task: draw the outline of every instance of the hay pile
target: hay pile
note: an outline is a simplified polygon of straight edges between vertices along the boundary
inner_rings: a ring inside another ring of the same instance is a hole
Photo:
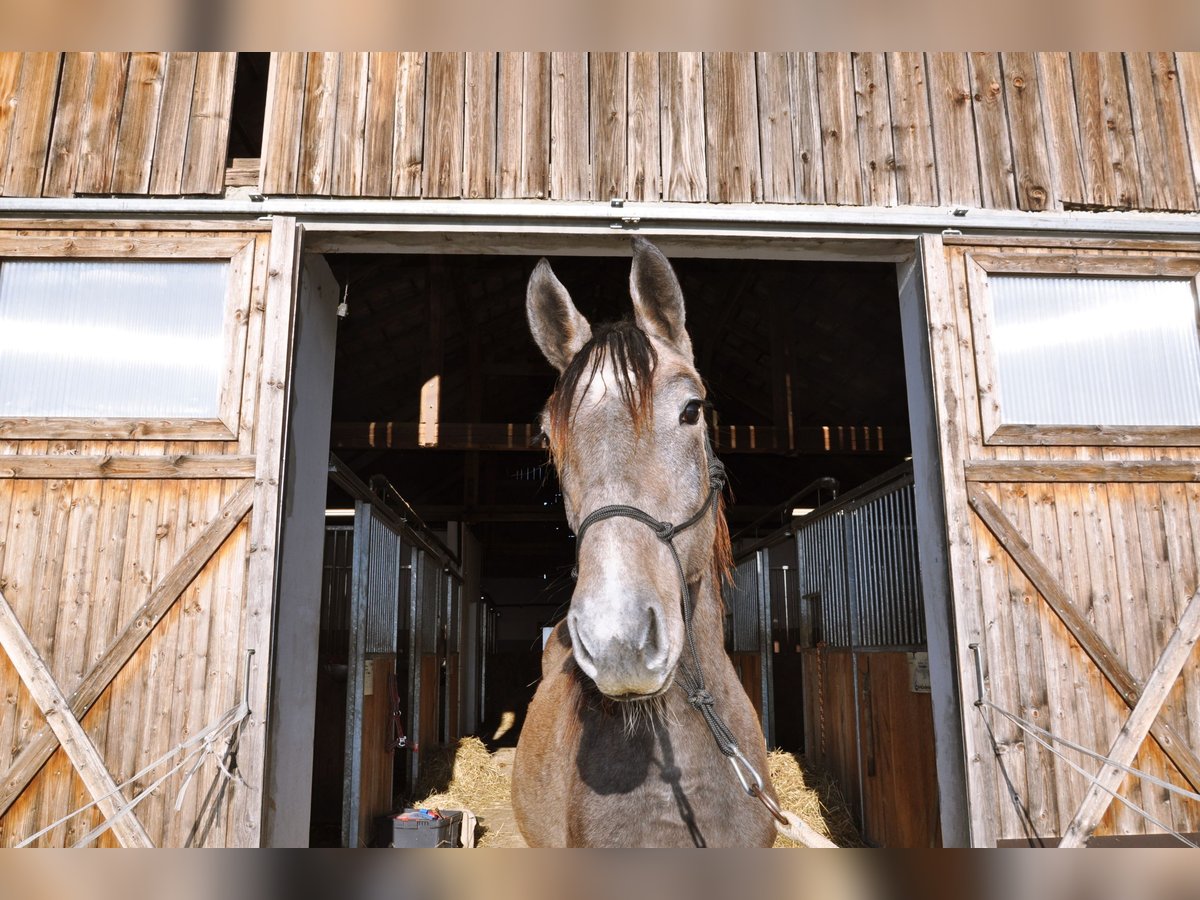
[[[468,809],[478,814],[484,810],[511,806],[511,781],[509,773],[500,766],[478,737],[468,737],[460,740],[457,745],[425,751],[425,758],[422,762],[422,777],[414,793],[418,800],[413,805],[426,808]],[[488,831],[477,834],[477,846],[488,847]]]
[[[831,776],[802,768],[796,754],[777,749],[769,754],[769,773],[782,809],[793,811],[808,825],[841,847],[859,847],[863,845],[840,789]],[[777,837],[774,848],[795,848],[799,845],[782,837]]]

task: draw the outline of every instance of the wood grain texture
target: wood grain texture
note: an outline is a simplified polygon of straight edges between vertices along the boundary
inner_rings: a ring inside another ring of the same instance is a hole
[[[674,201],[701,201],[707,199],[708,191],[705,157],[703,74],[703,54],[691,52],[672,52],[659,55],[663,184],[663,199]]]
[[[887,68],[891,107],[893,147],[895,167],[897,202],[902,205],[938,205],[937,173],[934,153],[929,99],[924,55],[917,52],[894,52],[887,54]]]
[[[488,199],[496,196],[497,87],[498,63],[497,54],[490,52],[471,52],[466,54],[465,88],[463,180],[463,197],[470,199]]]
[[[1200,462],[1188,460],[1161,460],[1157,461],[1125,460],[1112,461],[1023,459],[1019,460],[968,460],[963,463],[967,480],[973,482],[1045,482],[1060,483],[1135,482],[1161,482],[1165,483],[1200,482]]]
[[[1047,142],[1041,100],[1041,88],[1035,54],[1025,52],[1001,53],[1001,63],[1011,136],[1013,170],[1016,187],[1016,206],[1022,210],[1039,211],[1054,207],[1052,200],[1052,179],[1049,159],[1052,151]]]
[[[976,140],[981,176],[982,202],[985,207],[1009,209],[1018,207],[1013,172],[1011,141],[1005,104],[1004,82],[998,54],[973,52],[968,55],[972,86]]]
[[[222,479],[252,477],[254,470],[253,458],[211,455],[176,456],[110,455],[97,456],[37,455],[0,456],[0,478],[38,479],[163,478],[211,478]]]
[[[397,53],[373,52],[368,55],[368,77],[364,126],[362,196],[373,197],[388,197],[392,192],[395,149],[399,62]]]
[[[75,191],[80,194],[106,193],[110,191],[115,161],[116,141],[121,114],[121,102],[124,96],[130,54],[103,52],[96,54],[89,91],[80,125],[80,157],[76,174]]]
[[[966,55],[960,53],[939,52],[926,55],[933,137],[938,169],[938,190],[942,205],[959,204],[978,207],[982,202],[979,181],[971,85]]]
[[[133,53],[130,59],[121,119],[118,133],[112,187],[113,193],[130,194],[146,194],[149,189],[154,153],[155,140],[158,128],[167,57],[166,53]]]
[[[1174,54],[1174,62],[1181,95],[1193,186],[1193,203],[1200,208],[1200,52],[1179,52]],[[0,139],[3,134],[2,120],[0,120]]]
[[[588,145],[589,139],[589,61],[586,52],[556,52],[551,54],[550,118],[550,198],[562,200],[590,199],[591,195],[591,175]]]
[[[817,70],[816,53],[794,53],[789,56],[789,78],[794,116],[794,154],[796,166],[795,182],[798,203],[825,203],[825,185]]]
[[[63,60],[45,180],[42,191],[43,196],[60,197],[73,196],[82,147],[80,140],[81,123],[84,116],[97,53],[66,53]]]
[[[1086,191],[1090,204],[1107,207],[1136,207],[1140,201],[1138,160],[1134,143],[1126,82],[1120,53],[1081,52],[1072,54],[1072,62]]]
[[[405,52],[398,56],[395,126],[392,167],[392,195],[396,197],[414,197],[420,194],[422,168],[424,161],[425,71],[425,53]]]
[[[1133,132],[1137,149],[1141,179],[1141,208],[1180,210],[1195,209],[1195,189],[1189,157],[1181,151],[1187,144],[1182,102],[1173,53],[1124,53],[1129,92]]]
[[[11,103],[15,107],[12,115],[7,162],[4,171],[3,196],[31,197],[40,195],[46,166],[48,142],[51,134],[54,96],[60,68],[62,53],[27,53],[22,55],[18,87]]]
[[[757,90],[762,178],[762,197],[765,202],[793,203],[797,200],[796,186],[795,131],[789,53],[756,53]]]
[[[308,53],[303,100],[303,112],[300,124],[299,151],[297,166],[297,191],[303,194],[322,196],[330,195],[332,188],[333,146],[336,125],[337,103],[340,63],[338,53]]]
[[[662,166],[659,109],[660,85],[659,54],[650,52],[631,52],[627,63],[628,71],[627,106],[628,113],[627,144],[628,151],[627,166],[628,200],[656,202],[662,196]]]
[[[9,51],[0,53],[0,190],[3,186],[4,176],[7,171],[7,164],[15,117],[15,112],[23,62],[23,54]]]
[[[703,58],[705,111],[704,118],[708,197],[711,202],[757,202],[762,200],[762,179],[760,165],[757,90],[754,53],[709,52]]]
[[[194,89],[198,57],[197,52],[169,52],[166,57],[165,69],[149,187],[149,193],[156,195],[177,195],[181,193],[182,177],[192,96]],[[267,148],[280,133],[274,129],[286,127],[286,123],[272,117],[273,103],[268,99],[268,116],[264,133],[264,154],[261,165],[267,166]],[[281,75],[272,67],[272,79]],[[273,84],[268,90],[268,98],[275,92]],[[274,115],[280,115],[284,110],[276,109]],[[277,151],[283,149],[276,144]]]
[[[438,52],[427,54],[427,87],[424,144],[423,197],[454,198],[462,195],[465,57],[463,53]]]
[[[199,53],[197,70],[188,128],[188,140],[181,185],[182,194],[215,195],[222,193],[232,109],[234,78],[236,67],[236,53]]]
[[[589,106],[591,167],[592,179],[590,196],[595,200],[625,199],[628,194],[626,181],[628,153],[627,138],[627,75],[626,53],[598,52],[589,55]]]
[[[336,125],[334,134],[332,192],[334,196],[352,197],[361,195],[369,71],[369,53],[339,53],[340,63],[338,82]]]
[[[859,151],[862,168],[863,202],[868,205],[893,206],[897,203],[896,166],[886,56],[882,53],[852,53],[855,88],[855,101],[858,125]]]
[[[267,194],[293,194],[297,191],[299,154],[304,110],[303,104],[307,73],[307,54],[294,52],[272,53],[266,106],[262,160],[262,189]],[[182,152],[180,169],[182,173]]]
[[[1077,204],[1087,202],[1087,192],[1083,169],[1081,140],[1073,74],[1070,55],[1064,52],[1041,52],[1036,55],[1039,89],[1048,144],[1052,151],[1048,156],[1053,204],[1058,209],[1065,203]]]
[[[826,203],[842,205],[861,205],[864,201],[864,195],[857,137],[855,99],[852,61],[849,53],[825,53],[816,54],[816,60]]]

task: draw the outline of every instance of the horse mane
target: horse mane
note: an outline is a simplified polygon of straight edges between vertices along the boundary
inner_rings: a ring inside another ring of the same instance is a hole
[[[594,330],[591,338],[577,353],[560,376],[547,405],[549,446],[553,462],[560,467],[570,463],[566,440],[572,416],[582,398],[607,360],[612,360],[617,392],[631,417],[635,433],[640,433],[651,413],[653,376],[658,360],[657,354],[646,333],[627,317],[618,321],[599,325]],[[713,548],[713,574],[715,582],[732,581],[733,559],[730,536],[725,516],[725,499],[722,495],[718,503]]]

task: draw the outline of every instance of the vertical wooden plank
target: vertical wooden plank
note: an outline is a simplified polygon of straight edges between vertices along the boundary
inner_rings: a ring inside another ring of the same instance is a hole
[[[754,55],[750,53],[710,52],[703,57],[705,106],[706,160],[710,202],[759,202],[762,197],[759,145],[757,92]]]
[[[1084,180],[1078,115],[1075,100],[1074,80],[1069,53],[1063,52],[1039,52],[1034,54],[1038,76],[1038,86],[1047,136],[1052,206],[1057,209],[1065,203],[1078,204],[1086,202],[1087,194]]]
[[[392,170],[393,174],[392,195],[398,197],[415,197],[420,195],[424,148],[425,84],[425,54],[421,52],[401,52],[398,57],[395,124]]]
[[[0,52],[0,176],[7,171],[8,158],[23,59],[23,54],[16,52]],[[3,186],[3,179],[0,177],[0,190]]]
[[[1129,86],[1132,122],[1141,178],[1141,209],[1189,210],[1196,208],[1190,162],[1180,150],[1187,144],[1182,105],[1172,53],[1131,52],[1124,54]]]
[[[300,194],[329,196],[332,186],[333,147],[337,110],[336,105],[339,76],[339,54],[330,52],[324,53],[307,53],[306,71],[297,168],[296,192]]]
[[[295,194],[297,187],[297,172],[303,117],[304,94],[306,79],[307,54],[295,52],[276,52],[271,55],[269,84],[266,104],[261,178],[260,183],[265,194]],[[342,124],[339,120],[338,136],[342,131]]]
[[[551,54],[552,79],[550,93],[550,198],[570,200],[587,199],[591,197],[591,177],[588,148],[589,134],[589,90],[588,54],[580,52],[556,52]]]
[[[1004,82],[998,53],[971,52],[968,56],[974,103],[974,120],[981,177],[982,203],[987,208],[1013,209],[1017,206],[1012,160],[1011,141],[1005,106]]]
[[[797,200],[795,181],[796,169],[792,96],[790,85],[789,54],[776,52],[759,52],[756,56],[757,90],[762,180],[762,199],[767,202],[793,203]]]
[[[980,207],[981,200],[969,73],[965,53],[937,52],[926,55],[934,146],[937,163],[937,180],[940,203],[944,205],[960,204],[970,207]]]
[[[167,53],[132,53],[118,134],[112,189],[113,193],[146,194],[149,188],[155,140],[159,119]]]
[[[859,150],[864,204],[879,206],[895,206],[897,201],[896,161],[893,143],[888,77],[885,53],[852,53]]]
[[[791,53],[789,57],[789,77],[794,123],[794,155],[796,167],[795,183],[798,203],[825,203],[824,170],[817,82],[816,53]]]
[[[1041,93],[1035,54],[1026,52],[1001,53],[1001,65],[1004,79],[1005,97],[1011,134],[1012,158],[1018,208],[1031,211],[1042,211],[1055,205],[1052,199],[1052,183],[1046,134],[1042,116]]]
[[[368,54],[359,52],[341,53],[337,100],[336,127],[334,139],[332,192],[334,196],[353,197],[360,196],[362,187],[362,171],[366,121],[366,101],[368,85]]]
[[[246,691],[251,714],[245,721],[239,743],[239,770],[245,782],[233,795],[230,810],[230,835],[227,846],[252,847],[259,845],[263,816],[267,725],[266,710],[272,661],[272,609],[280,517],[282,513],[283,461],[287,399],[290,391],[289,367],[298,280],[298,233],[294,217],[277,216],[273,221],[267,271],[266,306],[255,437],[256,470],[254,500],[249,533],[248,587],[241,623],[240,650],[254,652],[248,672],[250,681]]]
[[[80,129],[90,89],[96,53],[86,52],[64,54],[44,185],[41,195],[52,197],[68,197],[73,195],[81,150]]]
[[[1180,89],[1191,166],[1193,197],[1193,202],[1200,205],[1200,52],[1178,52],[1173,55]],[[0,119],[0,147],[2,149],[3,123]]]
[[[550,198],[552,61],[550,52],[524,53],[523,123],[522,128],[522,169],[520,196],[535,198]]]
[[[390,195],[393,182],[394,151],[396,132],[398,71],[398,53],[374,52],[368,56],[368,78],[363,160],[362,197],[386,197]]]
[[[521,158],[523,131],[522,107],[524,94],[524,53],[508,51],[499,53],[497,79],[497,149],[497,196],[504,198],[514,198],[519,196],[518,187],[521,175]]]
[[[1140,202],[1138,163],[1133,139],[1126,80],[1121,53],[1080,52],[1071,54],[1082,148],[1082,157],[1088,201],[1099,206],[1136,207]]]
[[[891,97],[892,132],[897,202],[902,205],[938,205],[936,170],[924,56],[918,52],[893,52],[887,54],[888,89]]]
[[[34,197],[40,195],[47,158],[56,87],[62,53],[28,53],[23,55],[20,77],[11,129],[11,137],[2,193],[6,196]]]
[[[181,192],[183,163],[187,136],[187,125],[194,86],[198,54],[194,52],[171,52],[167,54],[160,109],[155,140],[149,188],[150,194],[175,195]],[[266,140],[274,141],[276,136],[272,129],[272,121],[268,114],[264,136],[264,160],[267,152]],[[276,74],[273,67],[272,78]]]
[[[627,81],[626,54],[622,52],[598,52],[589,54],[589,111],[592,184],[591,197],[601,201],[626,198],[628,193],[626,176],[627,144]]]
[[[181,193],[213,195],[223,193],[236,65],[236,53],[199,53],[196,80],[189,122],[188,135],[181,189]]]
[[[659,58],[661,83],[660,98],[661,107],[662,165],[664,186],[663,199],[671,201],[704,201],[708,195],[707,175],[704,155],[705,151],[703,77],[703,55],[695,52],[662,53]]]
[[[466,54],[464,130],[463,197],[487,200],[496,196],[497,72],[497,54],[493,52],[471,52]]]
[[[424,197],[460,197],[462,193],[462,175],[465,55],[461,53],[437,52],[428,54],[423,176],[422,191]]]
[[[111,189],[115,159],[116,142],[130,54],[101,52],[97,54],[84,115],[80,124],[82,147],[74,190],[79,194],[109,193]]]
[[[628,199],[636,201],[658,201],[662,194],[662,176],[659,107],[660,76],[658,54],[651,52],[630,52],[628,56],[628,127],[627,138],[628,150],[627,171]]]
[[[862,176],[858,146],[852,63],[849,53],[821,52],[816,55],[818,88],[826,203],[842,205],[861,205],[863,201]]]

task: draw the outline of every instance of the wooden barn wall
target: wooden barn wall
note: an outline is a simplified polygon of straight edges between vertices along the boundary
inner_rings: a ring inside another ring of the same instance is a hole
[[[292,292],[273,283],[289,271],[287,223],[276,223],[276,246],[266,232],[221,230],[220,236],[244,239],[252,249],[251,291],[242,330],[247,361],[241,387],[240,424],[236,440],[86,440],[53,438],[50,424],[45,439],[19,439],[0,425],[0,591],[67,699],[100,691],[76,709],[84,731],[118,785],[248,697],[252,715],[242,726],[238,766],[244,782],[227,784],[210,757],[185,787],[186,769],[175,774],[136,807],[135,814],[156,846],[252,846],[258,842],[261,812],[265,683],[270,654],[270,599],[278,475],[276,457],[282,425],[281,391],[262,388],[286,385],[285,359]],[[0,846],[11,846],[92,800],[77,771],[46,727],[46,720],[7,655],[0,650]],[[22,231],[35,244],[41,235],[112,239],[115,246],[161,238],[176,242],[185,256],[188,241],[218,232],[145,230],[137,231]],[[34,846],[70,846],[102,820],[94,808],[46,833]],[[111,648],[120,644],[133,652],[109,682],[96,676]],[[172,762],[134,781],[125,795],[149,786]],[[28,764],[39,742],[46,747],[44,765]],[[219,535],[207,550],[197,546],[201,536]],[[117,844],[111,830],[98,839],[101,847]]]
[[[0,52],[0,197],[65,197],[95,195],[221,195],[224,187],[236,54],[225,52],[108,52],[30,53]]]
[[[973,843],[987,845],[1003,840],[1043,840],[1061,837],[1089,787],[1086,779],[1002,716],[974,706],[977,678],[969,643],[979,643],[986,699],[1023,719],[1098,752],[1106,753],[1131,711],[1063,619],[1051,611],[1046,593],[1058,594],[1137,682],[1145,682],[1200,581],[1200,483],[1200,447],[1182,433],[1159,437],[1159,446],[1126,446],[1097,439],[1092,446],[1051,446],[1032,434],[1020,447],[985,443],[981,407],[993,385],[981,380],[979,332],[973,328],[968,269],[971,253],[999,251],[930,237],[923,239],[935,387],[940,414],[951,571],[953,585]],[[1173,753],[1195,757],[1200,744],[1200,654],[1193,654],[1159,716],[1159,726],[1174,729]],[[1074,241],[1055,247],[1013,247],[1010,240],[1005,257],[1031,259],[1065,248],[1077,262],[1099,257],[1117,263],[1156,256],[1176,265],[1200,264],[1200,248]],[[1119,789],[1158,820],[1182,833],[1200,831],[1200,805],[1130,776]],[[1133,765],[1181,787],[1197,791],[1195,768],[1190,781],[1153,736],[1144,742]],[[1162,831],[1119,802],[1112,803],[1096,835],[1156,833]],[[1073,761],[1094,773],[1097,763],[1067,751]]]
[[[629,53],[402,53],[279,53],[272,58],[261,180],[264,194],[349,197],[516,198],[861,205],[963,206],[1037,211],[1105,207],[1195,211],[1200,173],[1200,53],[709,52]]]

